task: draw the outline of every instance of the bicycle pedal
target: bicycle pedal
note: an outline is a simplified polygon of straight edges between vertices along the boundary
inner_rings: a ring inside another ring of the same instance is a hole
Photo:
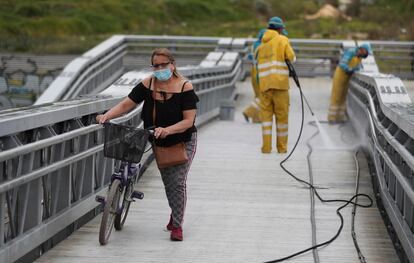
[[[142,192],[138,191],[134,190],[136,191],[133,191],[131,195],[131,199],[136,199],[134,198],[142,200],[144,197],[144,193]]]
[[[103,204],[105,203],[105,197],[103,196],[98,195],[95,197],[95,201]]]

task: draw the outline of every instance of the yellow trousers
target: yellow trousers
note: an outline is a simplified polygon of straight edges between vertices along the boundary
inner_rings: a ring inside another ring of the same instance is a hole
[[[289,101],[289,90],[282,90],[270,89],[261,93],[260,101],[261,99],[260,107],[261,111],[262,131],[263,142],[261,151],[264,153],[270,153],[272,150],[272,133],[273,117],[275,114],[276,124],[276,143],[277,149],[279,153],[286,153],[288,146],[288,131]]]
[[[348,88],[348,84],[350,79],[350,75],[346,74],[344,70],[337,66],[335,73],[334,73],[332,90],[331,94],[329,110],[328,115],[328,122],[341,122],[346,121],[346,99]]]

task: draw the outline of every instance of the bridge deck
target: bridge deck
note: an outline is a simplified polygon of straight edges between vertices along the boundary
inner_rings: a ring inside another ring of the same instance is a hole
[[[145,199],[133,204],[123,232],[113,232],[108,246],[99,246],[98,239],[100,216],[91,221],[41,257],[37,262],[261,262],[288,255],[311,245],[310,191],[282,171],[278,164],[286,155],[273,154],[264,155],[260,153],[261,135],[260,125],[245,123],[240,113],[251,98],[250,84],[246,81],[238,84],[239,96],[235,121],[213,121],[200,128],[197,154],[188,178],[188,199],[184,227],[184,242],[170,242],[168,233],[163,230],[169,218],[169,210],[159,172],[152,163],[137,187],[145,193]],[[325,148],[319,135],[311,137],[317,130],[307,122],[312,120],[306,112],[304,135],[296,151],[286,165],[296,176],[309,181],[308,164],[306,159],[309,149],[305,142],[310,138],[309,143],[313,148],[311,156],[312,170],[315,184],[321,188],[320,192],[325,198],[348,199],[355,193],[356,169],[352,148],[354,144],[351,127],[321,124],[335,144],[334,148]],[[366,209],[357,209],[356,228],[359,244],[368,262],[385,263],[399,262],[377,208],[373,207]],[[318,250],[320,262],[359,262],[350,233],[351,225],[351,207],[343,210],[345,224],[342,233],[334,243]],[[324,121],[328,105],[331,80],[322,78],[302,80],[305,93],[318,118]],[[325,241],[335,234],[340,222],[335,212],[337,204],[322,204],[315,200],[316,212],[317,242]],[[298,133],[300,115],[298,91],[292,87],[289,145],[291,149]],[[373,196],[370,178],[363,156],[359,155],[359,162],[361,166],[360,192]],[[312,252],[288,261],[291,262],[313,262]]]

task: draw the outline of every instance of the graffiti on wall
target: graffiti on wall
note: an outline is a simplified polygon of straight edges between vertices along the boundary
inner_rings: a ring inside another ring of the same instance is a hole
[[[17,107],[28,106],[33,104],[39,96],[43,93],[56,77],[63,69],[63,67],[59,67],[52,69],[46,69],[39,67],[37,62],[31,58],[22,59],[21,57],[17,58],[12,55],[0,57],[0,110]]]

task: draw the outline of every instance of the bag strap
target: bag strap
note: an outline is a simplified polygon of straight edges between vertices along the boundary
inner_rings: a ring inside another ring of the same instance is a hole
[[[183,92],[184,88],[186,83],[190,81],[186,80],[186,82],[185,80],[182,86],[181,93]]]
[[[156,118],[156,94],[157,90],[156,89],[156,85],[154,85],[154,88],[152,93],[153,101],[153,124],[154,128],[156,126],[155,122]],[[150,87],[149,87],[151,91],[152,78],[151,77],[150,83]]]

